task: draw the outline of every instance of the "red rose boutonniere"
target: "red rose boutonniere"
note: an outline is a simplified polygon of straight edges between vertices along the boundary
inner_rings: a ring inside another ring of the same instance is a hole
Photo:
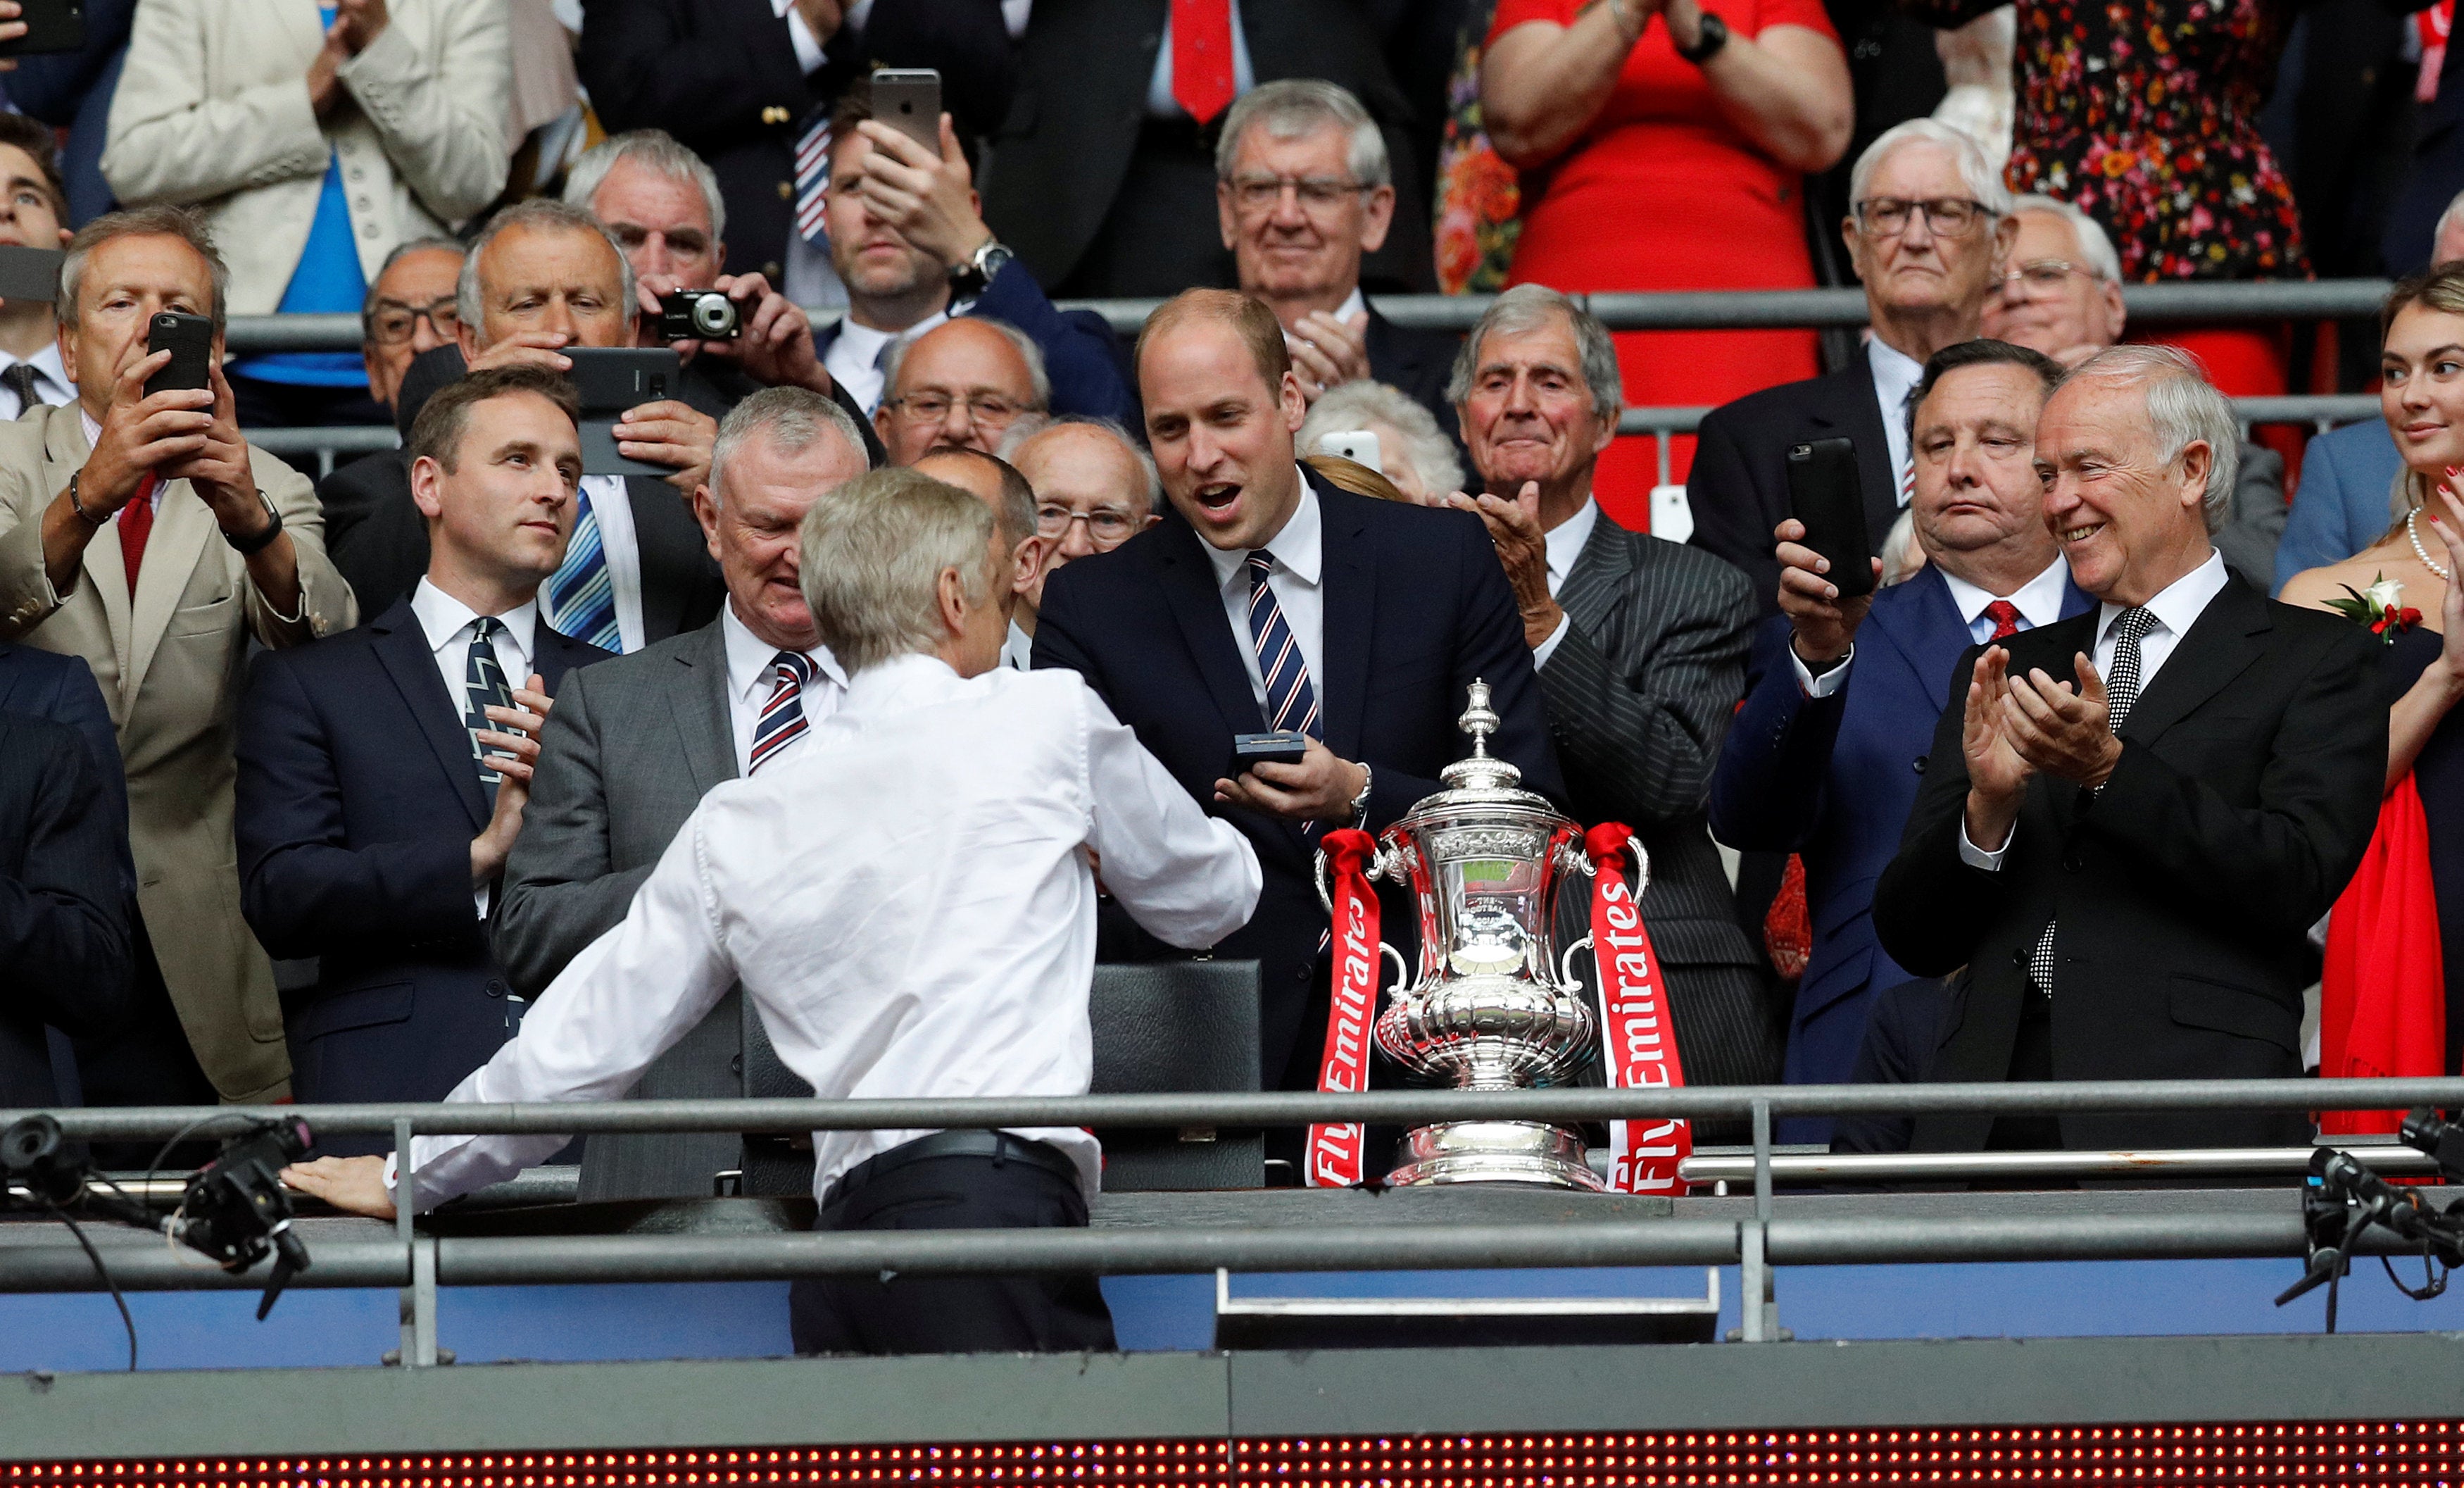
[[[2327,600],[2326,607],[2369,629],[2385,644],[2392,644],[2396,636],[2421,623],[2422,615],[2418,609],[2402,605],[2402,582],[2389,580],[2381,574],[2365,591],[2358,591],[2348,585],[2343,587],[2347,598]]]

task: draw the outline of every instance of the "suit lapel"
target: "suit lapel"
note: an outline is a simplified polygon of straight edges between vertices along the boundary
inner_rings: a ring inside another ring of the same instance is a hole
[[[737,776],[729,697],[729,682],[722,617],[694,633],[703,638],[700,644],[681,649],[674,659],[693,674],[687,685],[661,689],[667,694],[671,719],[683,744],[682,756],[699,794]]]
[[[1374,556],[1362,539],[1359,503],[1368,500],[1323,484],[1312,471],[1309,478],[1318,494],[1322,539],[1321,587],[1323,625],[1320,649],[1327,677],[1317,681],[1329,749],[1344,759],[1357,759],[1365,719],[1365,700],[1375,632],[1376,575]]]
[[[1210,695],[1229,733],[1261,732],[1266,726],[1239,653],[1202,541],[1183,521],[1170,518],[1155,535],[1155,565],[1157,581]],[[1331,631],[1334,622],[1331,611],[1327,622]]]
[[[2236,678],[2263,655],[2265,635],[2273,629],[2265,599],[2230,576],[2225,587],[2211,601],[2145,688],[2120,728],[2122,738],[2149,744]]]
[[[1609,615],[1623,595],[1636,564],[1639,537],[1618,525],[1603,512],[1595,518],[1594,528],[1565,579],[1557,599],[1574,628],[1594,636],[1599,635]]]
[[[1936,716],[1947,699],[1951,677],[1960,656],[1973,641],[1940,571],[1930,565],[1903,587],[1878,597],[1865,621],[1903,656]]]
[[[670,514],[677,500],[673,489],[651,477],[628,475],[624,480],[633,526],[637,586],[646,641],[677,633],[682,629],[680,606],[687,597],[679,587],[667,582],[667,528],[662,519]]]
[[[407,601],[399,601],[369,626],[372,646],[465,810],[473,830],[483,829],[490,815],[473,755],[471,736],[462,722],[460,705],[445,686],[424,632]]]
[[[209,539],[219,540],[218,527],[209,509],[186,479],[165,485],[143,553],[129,623],[130,652],[129,697],[137,696],[168,623]],[[235,589],[232,604],[249,604],[245,587]],[[125,584],[124,567],[118,576]]]
[[[542,678],[551,697],[561,685],[565,671],[593,659],[593,649],[550,627],[542,617],[537,622],[534,668]]]
[[[137,692],[132,661],[130,599],[116,521],[105,522],[88,542],[81,560],[82,582],[90,587],[103,609],[118,672],[118,697],[112,710],[116,722],[124,720]],[[38,415],[48,420],[45,433],[47,469],[44,488],[56,493],[82,465],[88,454],[77,405],[73,403]]]

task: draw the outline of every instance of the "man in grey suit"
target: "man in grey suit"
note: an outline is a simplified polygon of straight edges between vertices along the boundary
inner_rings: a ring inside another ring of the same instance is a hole
[[[1649,855],[1652,880],[1639,904],[1664,972],[1686,1078],[1696,1084],[1763,1083],[1778,1078],[1787,1013],[1743,929],[1705,817],[1711,769],[1743,690],[1756,608],[1746,575],[1712,554],[1621,528],[1601,514],[1591,494],[1595,461],[1615,436],[1622,388],[1614,345],[1598,321],[1561,294],[1534,284],[1504,293],[1467,337],[1449,388],[1484,494],[1447,499],[1485,521],[1517,597],[1573,814],[1587,825],[1614,819],[1633,827]]]
[[[830,398],[795,387],[762,389],[738,405],[722,424],[693,508],[725,581],[727,599],[716,621],[568,677],[542,741],[524,831],[507,863],[496,924],[496,950],[516,989],[534,997],[588,944],[622,921],[635,893],[706,790],[751,773],[798,747],[811,724],[834,712],[847,677],[819,638],[799,584],[798,526],[814,500],[869,468],[856,425]],[[734,990],[693,1033],[653,1065],[634,1093],[643,1099],[778,1094],[776,1062]],[[592,1139],[585,1164],[585,1197],[709,1196],[715,1172],[740,1167],[738,1139],[723,1133]]]

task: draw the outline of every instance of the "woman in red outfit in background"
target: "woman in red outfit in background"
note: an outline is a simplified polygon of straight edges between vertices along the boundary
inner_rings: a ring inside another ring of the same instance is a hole
[[[1499,0],[1481,78],[1484,125],[1500,156],[1522,171],[1526,213],[1510,278],[1578,292],[1808,288],[1815,282],[1805,233],[1801,178],[1836,164],[1850,139],[1854,110],[1846,60],[1819,0],[1718,0],[1715,15],[1689,0]],[[1621,332],[1616,336],[1629,406],[1710,406],[1819,371],[1814,331]],[[1629,527],[1643,529],[1657,469],[1648,438],[1620,439],[1600,460],[1595,488],[1607,512]],[[1692,440],[1680,440],[1671,478],[1683,480]]]

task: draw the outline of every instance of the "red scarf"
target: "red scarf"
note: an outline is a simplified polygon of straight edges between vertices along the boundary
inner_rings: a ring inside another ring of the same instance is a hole
[[[2325,1077],[2434,1077],[2444,1073],[2445,1025],[2444,967],[2426,818],[2414,780],[2409,773],[2386,796],[2375,832],[2360,868],[2333,909],[2323,959],[2320,1074]],[[2403,1113],[2390,1111],[2323,1111],[2320,1123],[2323,1136],[2396,1132]]]

